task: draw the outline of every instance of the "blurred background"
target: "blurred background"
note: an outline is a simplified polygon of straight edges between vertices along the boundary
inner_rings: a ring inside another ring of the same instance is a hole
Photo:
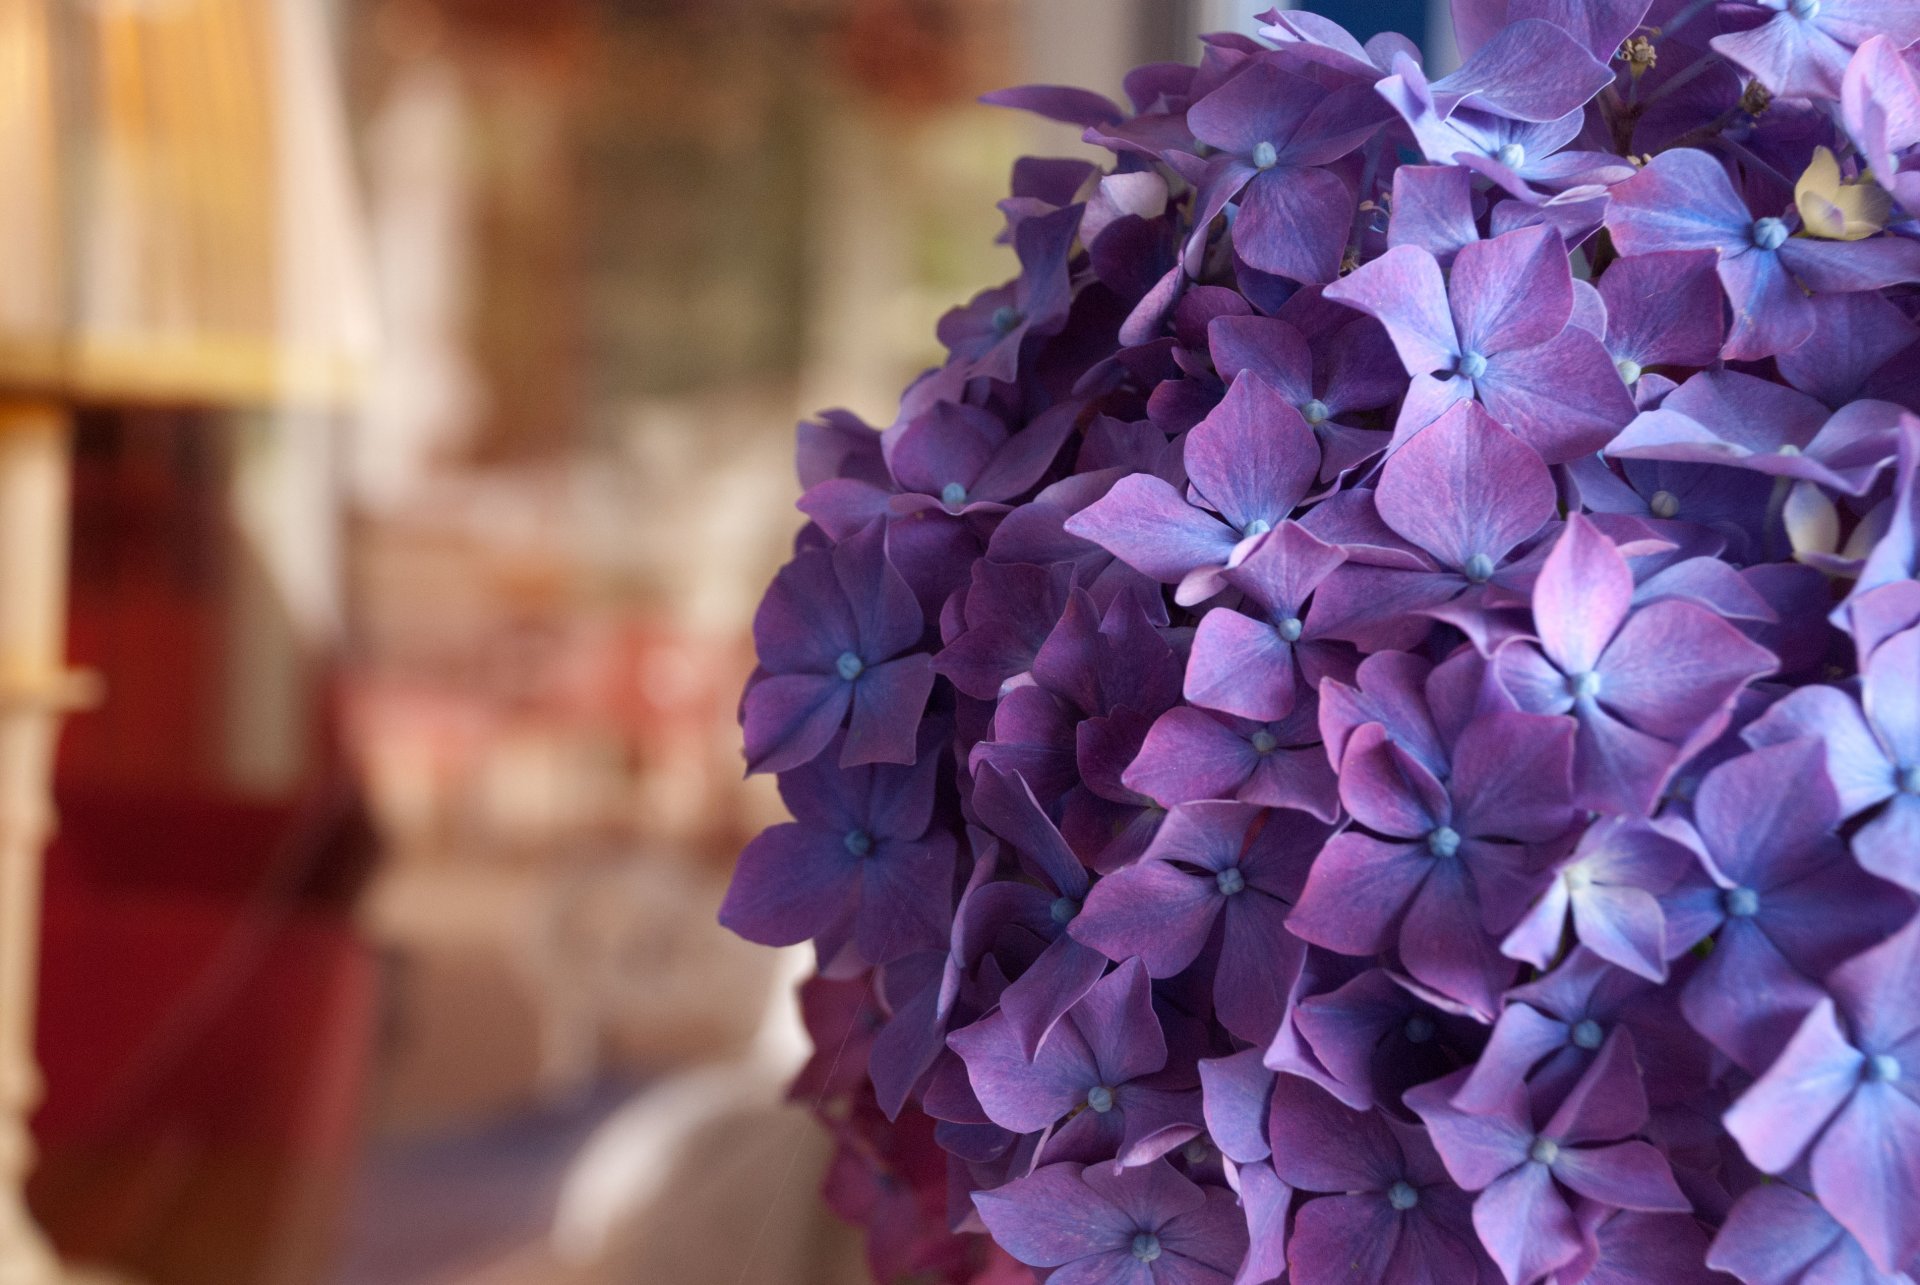
[[[795,533],[792,422],[831,405],[886,424],[907,379],[937,359],[938,314],[1014,270],[995,205],[1019,154],[1083,154],[1072,130],[974,104],[981,91],[1034,80],[1116,90],[1133,64],[1191,56],[1198,31],[1254,29],[1259,0],[0,0],[0,1034],[0,1155],[0,1263],[39,1261],[4,1192],[27,1169],[17,1121],[29,1113],[38,1156],[25,1182],[33,1216],[62,1255],[150,1285],[540,1285],[861,1282],[861,1253],[816,1200],[827,1144],[781,1089],[802,1054],[791,990],[809,962],[732,941],[713,922],[734,853],[780,809],[766,781],[742,782],[735,716],[755,602]],[[1313,4],[1366,34],[1429,29],[1422,0]],[[35,886],[48,780],[59,819]]]

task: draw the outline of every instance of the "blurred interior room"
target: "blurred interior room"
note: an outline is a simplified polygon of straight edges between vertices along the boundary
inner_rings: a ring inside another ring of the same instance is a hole
[[[767,779],[743,782],[736,716],[754,602],[800,526],[790,452],[794,420],[834,406],[884,425],[906,380],[936,359],[939,314],[1014,269],[995,206],[1018,155],[1086,155],[1071,129],[978,105],[982,91],[1035,80],[1112,89],[1134,63],[1188,57],[1201,30],[1252,30],[1267,0],[0,0],[0,668],[0,1268],[52,1285],[54,1256],[142,1285],[805,1285],[868,1280],[860,1248],[818,1196],[833,1144],[784,1093],[807,1051],[791,1008],[806,963],[730,939],[713,920],[738,847],[781,810]],[[1356,30],[1426,30],[1421,0],[1314,4]]]

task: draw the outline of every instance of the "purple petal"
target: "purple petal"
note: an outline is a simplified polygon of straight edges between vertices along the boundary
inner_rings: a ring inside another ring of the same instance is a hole
[[[1557,336],[1569,320],[1573,304],[1572,282],[1564,244],[1552,229],[1535,227],[1468,244],[1459,251],[1449,286],[1450,303],[1461,349],[1488,357],[1498,352],[1541,345]]]
[[[1409,374],[1423,374],[1451,369],[1460,350],[1439,264],[1423,249],[1405,245],[1393,248],[1326,287],[1323,296],[1373,316],[1385,327]]]
[[[1130,1244],[1136,1228],[1130,1216],[1090,1188],[1082,1179],[1082,1165],[1065,1163],[1048,1166],[1002,1187],[973,1193],[973,1202],[997,1243],[1017,1260],[1034,1266],[1055,1267]]]
[[[1491,413],[1516,436],[1535,448],[1548,463],[1565,463],[1602,448],[1635,414],[1634,402],[1601,340],[1576,326],[1569,326],[1540,346],[1493,354],[1475,388]]]
[[[1306,941],[1349,955],[1372,955],[1388,949],[1397,938],[1400,918],[1431,871],[1432,859],[1425,845],[1391,844],[1355,832],[1345,832],[1330,840],[1315,861],[1298,904],[1286,923],[1289,930]]]
[[[1467,568],[1477,558],[1485,558],[1487,576],[1520,543],[1537,532],[1554,515],[1556,496],[1549,470],[1535,451],[1500,428],[1479,406],[1466,401],[1455,405],[1388,459],[1375,492],[1375,507],[1393,530],[1456,570]]]
[[[1723,1118],[1728,1132],[1738,1141],[1749,1160],[1768,1173],[1779,1174],[1794,1164],[1858,1087],[1865,1058],[1841,1033],[1833,1001],[1823,999],[1811,1010],[1777,1060],[1731,1107]]]
[[[1118,961],[1138,956],[1153,978],[1171,977],[1199,956],[1223,901],[1214,877],[1187,875],[1164,860],[1143,860],[1097,882],[1080,913],[1068,927],[1074,939]]]
[[[1575,1257],[1581,1249],[1578,1227],[1565,1200],[1555,1187],[1552,1172],[1546,1165],[1528,1162],[1492,1183],[1475,1201],[1472,1218],[1483,1245],[1511,1282],[1532,1282]]]
[[[1258,174],[1241,193],[1240,213],[1233,226],[1233,247],[1241,259],[1259,271],[1304,283],[1330,283],[1338,277],[1353,216],[1354,196],[1338,175],[1328,169],[1281,167]]]
[[[1175,584],[1197,567],[1225,565],[1237,542],[1237,535],[1216,519],[1188,504],[1173,487],[1157,476],[1136,474],[1121,479],[1099,500],[1069,518],[1063,526],[1067,533],[1098,544],[1141,573],[1166,584]]]
[[[1913,1214],[1920,1206],[1920,1107],[1907,1086],[1885,1083],[1862,1084],[1815,1147],[1811,1169],[1814,1191],[1834,1217],[1856,1237],[1881,1271],[1893,1272],[1913,1264],[1920,1253],[1920,1222]]]
[[[744,704],[744,739],[750,772],[779,772],[798,767],[817,757],[834,738],[853,702],[852,686],[834,675],[808,674],[776,674],[761,678],[748,689]],[[917,729],[911,724],[905,729],[909,739]]]
[[[1546,653],[1563,672],[1576,676],[1592,672],[1613,636],[1627,616],[1633,588],[1631,572],[1615,547],[1590,521],[1578,514],[1571,516],[1543,566],[1533,592],[1534,621]]]
[[[1647,1212],[1692,1213],[1692,1207],[1675,1182],[1670,1164],[1661,1152],[1648,1143],[1634,1140],[1601,1147],[1564,1149],[1553,1169],[1554,1176],[1568,1187],[1582,1195],[1612,1207]]]
[[[1205,1117],[1209,1134],[1224,1154],[1239,1164],[1251,1164],[1272,1154],[1266,1137],[1270,1094],[1275,1082],[1275,1074],[1263,1065],[1261,1049],[1247,1049],[1227,1057],[1201,1060],[1198,1064],[1204,1093]]]

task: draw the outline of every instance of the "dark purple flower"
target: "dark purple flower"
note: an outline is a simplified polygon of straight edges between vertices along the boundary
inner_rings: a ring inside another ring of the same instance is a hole
[[[1279,1179],[1298,1191],[1327,1193],[1300,1206],[1288,1255],[1292,1281],[1297,1285],[1393,1285],[1416,1280],[1492,1285],[1499,1279],[1476,1240],[1471,1219],[1472,1198],[1451,1181],[1424,1130],[1377,1112],[1353,1111],[1305,1080],[1283,1074],[1272,1087],[1270,1136],[1283,1140],[1271,1163]]]
[[[1199,1187],[1161,1161],[1115,1173],[1108,1167],[1063,1163],[1051,1165],[994,1190],[974,1192],[972,1201],[995,1240],[1020,1262],[1053,1270],[1051,1285],[1228,1285],[1247,1247],[1247,1231],[1230,1191],[1217,1187]]]
[[[1307,600],[1347,555],[1339,548],[1321,541],[1294,522],[1285,521],[1260,540],[1224,578],[1244,595],[1240,610],[1218,607],[1202,616],[1192,644],[1184,681],[1184,696],[1199,707],[1262,721],[1282,720],[1327,676],[1348,677],[1354,664],[1347,648],[1321,638]]]
[[[1285,1020],[1263,1058],[1267,1067],[1312,1081],[1356,1111],[1396,1104],[1406,1089],[1469,1064],[1485,1044],[1485,1027],[1455,1004],[1444,1008],[1406,979],[1316,949],[1310,950]]]
[[[1513,639],[1501,647],[1494,660],[1499,680],[1524,709],[1551,714],[1571,713],[1579,727],[1575,768],[1576,800],[1584,807],[1632,815],[1647,812],[1683,749],[1710,738],[1730,701],[1743,686],[1773,669],[1775,658],[1712,612],[1688,601],[1664,600],[1634,611],[1632,574],[1617,548],[1588,520],[1577,515],[1570,518],[1533,588],[1533,617],[1539,643]]]
[[[956,844],[951,832],[931,827],[936,775],[942,757],[930,749],[915,766],[835,766],[836,754],[820,757],[779,777],[781,796],[797,820],[767,829],[744,849],[720,914],[721,923],[747,939],[770,945],[790,945],[823,933],[849,918],[858,954],[869,964],[884,964],[916,950],[941,947],[946,941],[955,879]]]
[[[1300,412],[1276,389],[1255,374],[1242,373],[1219,406],[1187,435],[1184,456],[1191,494],[1185,498],[1162,478],[1142,473],[1121,479],[1105,496],[1067,520],[1064,530],[1100,545],[1153,580],[1177,586],[1175,601],[1188,606],[1215,595],[1225,586],[1224,572],[1244,559],[1257,540],[1291,515],[1312,486],[1320,468],[1320,447]]]
[[[1368,85],[1354,84],[1332,88],[1264,59],[1251,59],[1245,69],[1187,109],[1187,122],[1196,140],[1213,151],[1196,178],[1198,209],[1185,257],[1188,273],[1198,273],[1207,227],[1231,200],[1239,201],[1232,240],[1239,257],[1257,270],[1304,282],[1326,282],[1338,275],[1356,200],[1344,181],[1326,166],[1358,148],[1386,119],[1385,109]]]
[[[1316,599],[1315,620],[1322,632],[1372,647],[1417,640],[1426,630],[1420,615],[1431,613],[1480,634],[1478,611],[1487,585],[1508,581],[1509,556],[1542,531],[1555,512],[1555,488],[1547,466],[1533,449],[1504,431],[1476,404],[1459,402],[1387,459],[1373,494],[1373,508],[1390,532],[1412,546],[1406,558],[1390,560],[1360,549],[1330,577]]]
[[[968,1078],[989,1119],[1018,1134],[1050,1131],[1038,1150],[1037,1163],[1071,1160],[1089,1164],[1110,1159],[1123,1166],[1147,1164],[1201,1133],[1200,1101],[1195,1091],[1165,1085],[1167,1045],[1156,1015],[1146,972],[1137,960],[1129,960],[1092,987],[1054,1028],[1031,1058],[1007,1019],[997,1012],[948,1036],[948,1044],[966,1063]]]
[[[1173,809],[1139,862],[1099,880],[1069,930],[1075,938],[1116,960],[1140,957],[1151,977],[1172,977],[1198,959],[1219,923],[1222,936],[1213,991],[1221,1022],[1244,1040],[1264,1042],[1277,1024],[1304,947],[1283,926],[1298,894],[1307,864],[1331,827],[1301,812],[1267,811],[1237,803],[1197,802]]]
[[[1210,352],[1217,374],[1229,384],[1243,371],[1252,371],[1291,401],[1320,441],[1322,458],[1318,480],[1328,482],[1345,475],[1385,448],[1386,432],[1347,422],[1358,414],[1388,406],[1404,391],[1406,381],[1393,362],[1391,343],[1378,323],[1338,308],[1343,320],[1310,338],[1287,319],[1303,309],[1289,306],[1280,317],[1220,316],[1209,325]],[[1295,300],[1308,299],[1305,290]]]
[[[939,323],[939,336],[955,363],[947,368],[963,379],[979,377],[1011,383],[1018,375],[1020,356],[1029,338],[1056,334],[1066,321],[1071,303],[1069,255],[1079,228],[1081,208],[1069,206],[1043,216],[1023,219],[1014,233],[1013,242],[1021,264],[1021,275],[1009,284],[981,293],[966,305],[948,312]]]
[[[1205,799],[1229,799],[1270,807],[1296,808],[1331,823],[1338,813],[1337,784],[1320,739],[1316,703],[1304,700],[1286,719],[1264,723],[1182,705],[1166,711],[1155,722],[1122,778],[1122,783],[1166,808]]]
[[[1622,253],[1634,255],[1673,250],[1712,249],[1719,254],[1718,271],[1733,308],[1733,322],[1723,354],[1731,359],[1754,359],[1793,350],[1808,338],[1816,321],[1808,294],[1847,293],[1920,278],[1920,243],[1884,236],[1844,242],[1794,235],[1788,220],[1776,214],[1755,215],[1716,159],[1704,152],[1685,148],[1662,153],[1631,179],[1615,187],[1606,223]]]
[[[1413,383],[1395,436],[1398,443],[1427,426],[1454,401],[1476,397],[1500,423],[1554,464],[1601,448],[1633,414],[1632,400],[1598,337],[1570,323],[1574,293],[1564,245],[1552,228],[1531,227],[1460,247],[1449,280],[1429,251],[1403,243],[1326,288],[1326,296],[1376,317],[1386,328]]]
[[[1752,1161],[1767,1173],[1780,1174],[1809,1154],[1813,1190],[1831,1215],[1855,1236],[1881,1271],[1891,1273],[1920,1263],[1920,1258],[1920,1065],[1920,917],[1892,937],[1840,965],[1826,978],[1831,997],[1816,1002],[1778,1058],[1725,1115],[1726,1126]]]
[[[805,764],[821,753],[844,723],[849,728],[836,759],[843,766],[915,762],[917,725],[934,680],[931,656],[911,649],[920,641],[924,620],[912,591],[886,556],[884,523],[873,523],[831,550],[804,549],[778,574],[755,616],[754,637],[763,673],[749,686],[744,705],[745,742],[750,771],[780,772]]]
[[[1690,1022],[1742,1067],[1757,1075],[1771,1062],[1821,995],[1815,981],[1848,957],[1889,932],[1910,913],[1911,901],[1858,868],[1834,832],[1840,806],[1821,766],[1824,755],[1818,741],[1798,740],[1757,749],[1724,763],[1706,775],[1693,801],[1693,817],[1706,867],[1719,891],[1720,922],[1712,950],[1683,990],[1682,1005]]]
[[[1516,1088],[1497,1109],[1483,1113],[1467,1113],[1449,1105],[1455,1077],[1408,1091],[1406,1103],[1426,1121],[1435,1147],[1457,1184],[1479,1194],[1473,1205],[1473,1222],[1484,1246],[1512,1283],[1531,1282],[1575,1259],[1582,1251],[1580,1231],[1569,1200],[1571,1192],[1609,1208],[1654,1212],[1691,1213],[1691,1205],[1676,1186],[1667,1160],[1649,1143],[1632,1138],[1645,1124],[1648,1112],[1629,1035],[1619,1031],[1609,1038],[1595,1062],[1544,1126],[1535,1125],[1524,1088]]]
[[[1574,821],[1569,802],[1573,728],[1567,719],[1501,711],[1471,722],[1452,747],[1450,773],[1443,779],[1392,740],[1383,724],[1364,725],[1348,740],[1340,764],[1342,802],[1370,835],[1353,829],[1331,839],[1313,867],[1288,926],[1296,935],[1326,948],[1364,956],[1396,947],[1411,976],[1490,1017],[1514,969],[1496,946],[1531,889],[1532,859],[1527,846],[1560,837]]]

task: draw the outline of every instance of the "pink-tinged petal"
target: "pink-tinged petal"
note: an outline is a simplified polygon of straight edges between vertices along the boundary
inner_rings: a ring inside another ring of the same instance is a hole
[[[1887,747],[1890,756],[1903,765],[1920,764],[1920,689],[1920,643],[1920,630],[1907,630],[1893,636],[1874,651],[1863,676],[1862,703],[1867,717]]]
[[[1446,788],[1420,762],[1395,743],[1382,723],[1365,724],[1350,737],[1339,771],[1342,802],[1360,823],[1387,836],[1422,840],[1437,827],[1453,819]]]
[[[1751,1188],[1732,1206],[1705,1259],[1709,1267],[1732,1274],[1746,1285],[1905,1285],[1899,1278],[1875,1273],[1858,1243],[1813,1199],[1785,1183],[1770,1183]]]
[[[1028,969],[1001,993],[1000,1005],[1029,1060],[1034,1057],[1041,1045],[1056,1028],[1063,1016],[1102,978],[1108,961],[1102,953],[1063,934],[1048,946]]]
[[[1817,317],[1807,295],[1788,273],[1778,254],[1753,249],[1723,257],[1717,268],[1733,309],[1733,321],[1722,353],[1730,360],[1755,360],[1796,349],[1811,336]]]
[[[1353,217],[1354,197],[1344,181],[1330,169],[1282,167],[1256,175],[1242,192],[1239,215],[1232,228],[1233,247],[1242,260],[1257,270],[1303,283],[1333,282],[1339,273]]]
[[[1417,375],[1450,370],[1460,351],[1439,264],[1429,252],[1412,246],[1399,246],[1327,286],[1323,296],[1376,317],[1386,329],[1409,374]]]
[[[1430,1139],[1451,1178],[1466,1191],[1480,1191],[1526,1162],[1535,1133],[1524,1096],[1519,1094],[1485,1111],[1470,1113],[1455,1108],[1451,1103],[1467,1075],[1464,1071],[1409,1089],[1403,1096],[1404,1103],[1427,1124]]]
[[[853,702],[852,687],[834,675],[804,674],[775,674],[758,679],[747,691],[744,704],[744,739],[750,772],[782,772],[798,767],[817,757],[834,738]]]
[[[1309,596],[1328,575],[1345,561],[1348,554],[1337,545],[1325,542],[1294,521],[1278,524],[1226,575],[1229,582],[1251,595],[1276,620],[1298,615]]]
[[[1814,1191],[1837,1221],[1851,1232],[1882,1271],[1891,1272],[1913,1265],[1920,1253],[1920,1170],[1920,1102],[1912,1098],[1910,1086],[1879,1082],[1862,1085],[1815,1146],[1811,1168]]]
[[[1227,609],[1216,609],[1203,616],[1195,633],[1184,685],[1184,696],[1195,705],[1259,721],[1281,720],[1291,713],[1301,691],[1295,663],[1293,644],[1283,639],[1274,626]]]
[[[1633,589],[1632,573],[1613,543],[1586,518],[1576,513],[1570,517],[1535,583],[1532,602],[1536,627],[1547,655],[1562,672],[1575,676],[1591,672],[1628,613]]]
[[[1275,1074],[1263,1065],[1261,1049],[1247,1049],[1227,1057],[1200,1060],[1198,1064],[1203,1090],[1204,1110],[1208,1133],[1224,1154],[1239,1164],[1249,1164],[1267,1158],[1271,1153],[1267,1132],[1270,1093],[1275,1084]]]
[[[1572,280],[1565,247],[1556,231],[1536,226],[1462,247],[1456,259],[1449,287],[1450,304],[1461,349],[1487,357],[1502,351],[1535,347],[1556,337],[1567,323],[1573,308]]]
[[[1636,404],[1600,339],[1577,327],[1569,326],[1540,346],[1492,354],[1484,374],[1473,382],[1481,401],[1510,432],[1531,446],[1550,464],[1567,463],[1601,449],[1635,416]]]
[[[857,861],[841,839],[808,826],[789,823],[770,827],[750,842],[741,854],[719,916],[721,924],[742,937],[764,945],[784,946],[803,941],[828,928],[845,910],[855,884]]]
[[[1296,749],[1276,749],[1261,755],[1252,775],[1234,796],[1241,801],[1264,806],[1296,809],[1329,823],[1335,820],[1339,810],[1336,778],[1322,747],[1315,745]]]
[[[1564,674],[1531,642],[1514,638],[1496,648],[1493,659],[1493,673],[1504,691],[1525,711],[1544,714],[1562,714],[1574,708],[1574,701]]]
[[[1261,316],[1226,315],[1214,318],[1208,325],[1209,350],[1217,374],[1230,386],[1243,371],[1253,372],[1298,406],[1313,398],[1313,356],[1306,337],[1294,326],[1283,320]]]
[[[1458,70],[1432,84],[1431,91],[1437,99],[1465,99],[1470,104],[1520,121],[1551,122],[1579,108],[1613,80],[1611,71],[1578,44],[1568,33],[1550,22],[1530,18],[1508,22],[1472,53]]]
[[[1633,816],[1649,814],[1677,760],[1678,752],[1674,745],[1629,726],[1592,701],[1581,701],[1577,711],[1574,802],[1578,806],[1612,814]]]
[[[1822,844],[1838,817],[1837,802],[1819,767],[1824,757],[1819,742],[1803,739],[1753,750],[1717,767],[1702,780],[1694,800],[1694,823],[1719,871],[1732,882],[1756,887],[1796,880],[1814,871],[1805,868],[1826,854]]]
[[[1614,187],[1607,222],[1610,233],[1622,253],[1629,256],[1671,250],[1702,249],[1719,250],[1738,241],[1754,218],[1735,190],[1722,164],[1706,152],[1683,148],[1661,153],[1629,180]]]
[[[1547,1016],[1527,1003],[1509,1003],[1499,1016],[1485,1049],[1450,1102],[1455,1109],[1471,1114],[1493,1112],[1523,1092],[1525,1080],[1537,1063],[1568,1044],[1568,1024]]]
[[[1480,1020],[1488,1021],[1499,1008],[1500,995],[1514,977],[1516,966],[1499,952],[1497,942],[1479,927],[1480,909],[1464,863],[1456,859],[1433,859],[1430,873],[1414,897],[1402,923],[1399,941],[1400,957],[1413,977],[1472,1011]]]
[[[1527,1162],[1489,1186],[1474,1203],[1473,1220],[1484,1247],[1512,1283],[1532,1282],[1575,1257],[1582,1247],[1576,1222],[1547,1165]]]
[[[1748,683],[1775,669],[1773,654],[1748,640],[1726,621],[1694,603],[1666,599],[1635,612],[1620,629],[1595,666],[1602,676],[1598,699],[1634,727],[1676,742],[1690,735]]]
[[[1285,1012],[1287,998],[1300,969],[1305,944],[1283,928],[1289,907],[1283,901],[1251,887],[1226,899],[1220,961],[1215,976],[1215,1008],[1219,1021],[1231,1034],[1261,1046],[1270,1041]]]
[[[1779,1057],[1725,1114],[1725,1126],[1752,1162],[1767,1173],[1780,1174],[1794,1164],[1860,1084],[1865,1057],[1844,1037],[1833,1002],[1823,998],[1808,1014]]]
[[[1287,1270],[1289,1247],[1287,1224],[1294,1193],[1262,1163],[1242,1167],[1239,1176],[1240,1195],[1250,1241],[1246,1256],[1233,1280],[1235,1285],[1261,1285],[1279,1278]]]
[[[1389,948],[1397,938],[1401,916],[1432,869],[1432,858],[1425,845],[1391,844],[1354,832],[1346,832],[1331,838],[1315,862],[1299,901],[1286,923],[1289,930],[1308,942],[1349,955],[1373,955]]]
[[[1775,945],[1749,920],[1732,920],[1723,927],[1711,952],[1682,991],[1681,1008],[1689,1023],[1743,1068],[1756,1075],[1763,1072],[1791,1039],[1806,1014],[1824,997],[1818,987],[1790,965]]]
[[[1401,165],[1394,173],[1388,241],[1389,248],[1407,245],[1427,251],[1443,266],[1450,265],[1461,248],[1480,239],[1472,211],[1472,174],[1458,165]]]
[[[1836,790],[1842,812],[1849,817],[1888,797],[1895,790],[1894,770],[1856,701],[1834,687],[1814,686],[1793,690],[1741,733],[1749,745],[1760,747],[1811,736],[1821,740],[1826,750],[1825,769]]]
[[[1176,584],[1195,568],[1225,565],[1238,537],[1218,520],[1188,504],[1170,484],[1150,474],[1135,474],[1122,478],[1099,500],[1069,518],[1063,526],[1067,533],[1095,543],[1143,574],[1164,584]]]
[[[1153,978],[1169,977],[1181,971],[1200,954],[1223,900],[1214,878],[1186,874],[1164,860],[1143,860],[1104,878],[1094,885],[1080,914],[1068,926],[1073,938],[1117,961],[1139,956]]]
[[[976,1023],[948,1034],[947,1043],[963,1060],[973,1090],[991,1121],[1017,1133],[1030,1133],[1047,1128],[1083,1104],[1088,1089],[1099,1082],[1091,1056],[1077,1027],[1065,1022],[1054,1031],[1031,1062],[1005,1016],[997,1012]]]
[[[842,766],[876,763],[912,764],[918,757],[917,739],[919,724],[935,680],[932,655],[916,653],[866,668],[851,685],[852,707],[848,733],[840,760]]]
[[[1128,1244],[1136,1230],[1129,1215],[1089,1187],[1082,1179],[1082,1165],[1065,1163],[1042,1168],[1001,1188],[973,1193],[974,1204],[997,1243],[1018,1260],[1033,1266],[1056,1267]]]
[[[1920,1014],[1912,1006],[1912,998],[1920,992],[1920,918],[1916,918],[1878,944],[1857,954],[1827,975],[1826,982],[1863,1046],[1887,1050],[1908,1044],[1920,1029]]]
[[[1629,360],[1644,368],[1656,365],[1705,366],[1717,361],[1724,336],[1724,297],[1715,269],[1717,257],[1712,250],[1698,249],[1631,256],[1617,260],[1601,276],[1597,291],[1606,304],[1608,351],[1618,360]]]
[[[1464,834],[1541,843],[1567,832],[1575,818],[1569,805],[1575,726],[1569,718],[1497,710],[1473,720],[1455,744],[1451,785],[1456,828]]]
[[[1579,1194],[1611,1207],[1646,1212],[1692,1213],[1692,1206],[1676,1184],[1670,1164],[1661,1152],[1646,1142],[1634,1140],[1601,1147],[1563,1149],[1553,1168],[1554,1177]]]
[[[1535,451],[1502,429],[1478,405],[1466,401],[1453,406],[1386,461],[1375,494],[1375,506],[1390,528],[1456,570],[1467,568],[1477,558],[1485,558],[1484,580],[1515,546],[1536,533],[1555,513],[1556,493],[1548,468]]]
[[[1177,706],[1158,717],[1136,756],[1121,777],[1126,788],[1148,797],[1166,808],[1199,799],[1230,798],[1258,769],[1264,759],[1248,740],[1218,719],[1190,706]]]
[[[1194,491],[1232,527],[1249,536],[1270,530],[1294,509],[1312,486],[1319,472],[1319,443],[1297,409],[1277,389],[1253,374],[1239,376],[1219,405],[1187,435],[1183,458]]]

